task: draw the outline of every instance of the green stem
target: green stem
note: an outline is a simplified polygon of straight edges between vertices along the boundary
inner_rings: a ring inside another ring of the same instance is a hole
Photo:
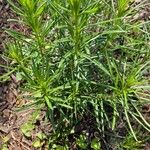
[[[127,110],[129,109],[127,99],[126,91],[123,91],[124,99],[124,110],[127,122],[131,132],[135,140],[138,141],[133,129],[131,125],[130,120],[128,115],[128,111]]]
[[[114,130],[116,123],[116,119],[117,113],[116,109],[117,111],[116,106],[116,100],[115,100],[113,108],[114,108],[113,111],[113,117],[112,126],[112,130]]]

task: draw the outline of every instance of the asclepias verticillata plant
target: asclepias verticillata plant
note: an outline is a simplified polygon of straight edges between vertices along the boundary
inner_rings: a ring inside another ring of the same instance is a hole
[[[148,28],[148,22],[139,22],[141,21],[132,22],[130,18],[135,15],[140,4],[134,8],[134,1],[131,5],[129,0],[110,1],[88,0],[20,0],[16,3],[8,0],[14,10],[20,17],[19,23],[25,26],[29,30],[29,34],[26,34],[12,30],[6,28],[6,32],[14,38],[14,42],[7,44],[9,58],[13,59],[13,65],[24,81],[23,88],[29,92],[33,99],[27,108],[34,107],[46,107],[48,116],[53,125],[54,133],[59,132],[59,128],[66,124],[66,130],[72,131],[72,128],[76,126],[84,117],[86,113],[95,118],[95,128],[105,139],[105,131],[110,128],[114,131],[122,118],[135,139],[138,140],[132,124],[134,119],[149,132],[150,126],[147,120],[143,116],[140,110],[143,104],[150,101],[146,98],[140,97],[145,90],[150,88],[149,84],[144,75],[149,68],[149,47],[147,41],[149,37]]]

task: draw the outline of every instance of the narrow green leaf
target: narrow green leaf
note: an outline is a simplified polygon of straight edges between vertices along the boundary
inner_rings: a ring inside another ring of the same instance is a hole
[[[99,68],[105,72],[106,74],[110,76],[110,74],[108,70],[104,67],[102,63],[101,63],[96,60],[92,60],[90,56],[87,55],[82,53],[81,55],[80,53],[81,57],[83,57],[87,59],[97,66]]]

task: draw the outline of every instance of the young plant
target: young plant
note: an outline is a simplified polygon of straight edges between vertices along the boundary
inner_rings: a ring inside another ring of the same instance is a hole
[[[14,42],[8,43],[9,58],[13,60],[14,73],[16,69],[22,77],[23,83],[22,88],[27,91],[32,102],[22,108],[30,108],[34,106],[38,109],[47,108],[47,116],[50,120],[53,126],[53,134],[59,137],[67,137],[75,126],[88,114],[95,118],[94,123],[96,123],[94,127],[96,131],[98,130],[102,138],[106,138],[106,130],[111,129],[114,131],[119,120],[124,119],[134,138],[138,140],[132,126],[134,118],[140,124],[149,132],[150,126],[147,120],[143,116],[140,110],[143,104],[150,100],[141,97],[139,93],[143,92],[150,87],[148,82],[144,76],[146,71],[150,66],[149,57],[150,51],[148,43],[149,37],[148,26],[148,22],[139,22],[141,21],[132,22],[132,18],[136,13],[137,9],[142,5],[135,6],[128,0],[111,1],[87,0],[67,0],[69,1],[53,0],[49,1],[45,0],[20,0],[15,4],[10,0],[8,0],[14,10],[20,17],[19,23],[25,26],[29,32],[28,34],[7,29],[6,32],[14,37]],[[92,147],[97,147],[98,145],[92,144]]]

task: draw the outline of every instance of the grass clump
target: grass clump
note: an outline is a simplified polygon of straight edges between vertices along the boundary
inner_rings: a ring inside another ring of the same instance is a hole
[[[92,143],[93,139],[99,145],[98,140],[104,141],[108,137],[107,132],[110,131],[115,132],[119,121],[123,120],[125,125],[132,134],[135,140],[138,141],[137,136],[133,127],[136,120],[145,130],[150,131],[150,125],[140,111],[143,104],[149,103],[149,99],[141,96],[144,91],[150,88],[148,80],[144,75],[150,66],[149,56],[150,52],[150,47],[148,43],[149,39],[149,21],[143,22],[133,19],[139,7],[143,7],[144,3],[133,5],[136,3],[129,0],[108,1],[90,0],[69,0],[65,1],[57,0],[20,0],[15,4],[10,0],[7,1],[11,4],[13,10],[20,16],[20,20],[12,20],[24,25],[29,30],[29,34],[12,30],[6,28],[6,32],[15,38],[13,42],[7,44],[9,58],[12,60],[12,65],[19,74],[24,82],[22,87],[30,93],[32,100],[29,105],[23,106],[28,108],[35,107],[40,108],[47,107],[47,116],[50,120],[53,126],[53,132],[49,141],[49,148],[53,147],[62,138],[63,140],[60,145],[64,143],[68,146],[69,140],[68,136],[74,134],[78,143],[80,143],[80,137],[76,137],[78,133],[76,128],[80,123],[80,129],[83,123],[83,130],[87,131],[83,122],[87,119],[90,127],[99,134],[97,141],[97,136],[87,136],[87,142]],[[86,148],[90,147],[92,144],[87,144]],[[93,119],[90,124],[89,118]]]

